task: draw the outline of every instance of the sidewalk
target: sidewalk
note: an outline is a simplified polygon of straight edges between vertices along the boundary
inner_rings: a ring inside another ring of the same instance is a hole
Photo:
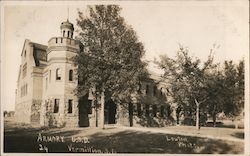
[[[175,126],[159,128],[139,127],[118,127],[117,125],[117,128],[122,128],[122,129],[139,131],[146,132],[154,133],[173,134],[187,136],[199,137],[211,139],[225,140],[232,141],[240,142],[244,143],[244,138],[235,137],[234,135],[239,134],[243,134],[244,132],[244,130],[240,129],[220,128],[208,127],[201,127],[200,131],[196,130],[195,126]]]

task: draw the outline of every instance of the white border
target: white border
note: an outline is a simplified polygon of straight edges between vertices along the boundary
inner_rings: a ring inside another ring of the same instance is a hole
[[[3,90],[5,83],[5,79],[4,74],[6,69],[5,66],[5,59],[4,44],[4,7],[11,5],[51,5],[51,6],[60,4],[61,5],[70,5],[74,4],[74,5],[78,4],[82,5],[93,4],[127,4],[131,5],[135,4],[144,5],[147,3],[147,5],[154,5],[165,4],[166,1],[168,1],[168,6],[175,5],[181,5],[182,1],[177,2],[173,0],[159,1],[151,1],[153,0],[145,1],[137,1],[135,2],[131,0],[129,1],[47,1],[0,1],[1,7],[1,65],[0,63],[1,71],[1,97],[5,96],[4,95],[4,90]],[[250,63],[249,56],[249,50],[245,59],[245,109],[245,124],[244,122],[245,130],[245,151],[243,155],[250,156],[250,117],[249,112],[250,114],[249,98],[250,94],[249,89],[249,61]],[[3,153],[3,126],[3,109],[2,111],[4,101],[2,97],[1,99],[0,115],[1,126],[1,130],[0,155],[12,156],[19,155],[23,156],[44,155],[48,155],[48,153],[43,154],[39,153]],[[225,6],[230,5],[240,5],[244,4],[249,6],[249,1],[245,0],[228,0],[226,4],[225,1],[220,1],[219,5]],[[49,155],[112,155],[110,154],[69,154],[67,153],[63,154],[61,153],[57,154],[49,153]],[[219,4],[217,0],[215,5],[214,0],[208,1],[210,0],[202,0],[211,2],[211,7]],[[186,154],[152,154],[155,155],[188,155]],[[195,5],[200,6],[205,5],[202,3],[196,3]],[[194,5],[192,2],[198,2],[191,0],[189,2],[190,5]],[[147,154],[128,154],[131,155],[149,155]],[[129,155],[127,154],[116,154],[119,155]],[[194,154],[197,155],[202,155],[200,154]],[[170,2],[173,1],[173,3]],[[248,40],[249,42],[249,37]]]

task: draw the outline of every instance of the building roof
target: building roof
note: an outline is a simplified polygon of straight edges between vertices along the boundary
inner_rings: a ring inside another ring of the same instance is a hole
[[[42,62],[47,62],[47,56],[46,49],[47,51],[47,46],[40,44],[32,42],[29,43],[32,44],[34,49],[33,50],[33,55],[35,62],[36,66],[40,66],[44,63]]]
[[[68,18],[67,21],[63,22],[62,22],[60,27],[61,29],[66,28],[71,29],[73,32],[74,28],[73,24],[68,21]]]

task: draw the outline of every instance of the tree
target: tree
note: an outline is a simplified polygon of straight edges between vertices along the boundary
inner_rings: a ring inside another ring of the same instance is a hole
[[[211,71],[217,67],[217,65],[213,63],[213,58],[211,53],[207,59],[202,66],[201,62],[198,58],[194,58],[189,55],[189,50],[180,46],[180,48],[177,52],[177,55],[175,59],[170,58],[166,56],[161,56],[160,61],[156,61],[159,67],[164,70],[163,81],[167,80],[169,84],[168,88],[171,95],[173,99],[173,103],[176,103],[178,112],[177,113],[181,113],[181,109],[185,116],[194,117],[196,121],[196,125],[197,129],[200,129],[200,111],[205,112],[206,110],[206,106],[204,103],[209,99],[208,86],[209,88],[208,82],[213,80],[211,78]],[[177,114],[177,121],[179,117],[179,114]]]
[[[216,120],[217,114],[222,112],[223,110],[223,96],[225,89],[223,85],[224,81],[224,78],[222,74],[222,71],[218,69],[214,69],[209,75],[210,78],[208,79],[207,84],[207,93],[208,99],[206,102],[206,109],[207,113],[211,115],[212,117],[213,122],[213,126],[216,127]]]
[[[84,51],[82,51],[75,57],[75,62],[78,67],[77,71],[79,84],[77,90],[77,95],[80,97],[86,94],[91,88],[96,104],[96,109],[101,106],[101,122],[103,127],[104,121],[104,104],[105,100],[113,99],[118,101],[125,100],[130,101],[132,92],[135,92],[142,76],[146,73],[145,70],[146,63],[142,61],[145,51],[142,43],[138,41],[136,34],[132,27],[126,24],[124,18],[120,16],[121,7],[115,5],[95,5],[88,8],[89,12],[89,16],[84,16],[82,12],[79,11],[79,17],[77,20],[77,24],[80,28],[78,38],[82,43],[84,47]]]
[[[240,61],[238,65],[234,64],[233,61],[225,61],[224,64],[224,87],[225,89],[223,98],[224,104],[224,111],[227,116],[233,119],[235,119],[235,117],[239,116],[242,111],[243,111],[244,103],[244,60]]]

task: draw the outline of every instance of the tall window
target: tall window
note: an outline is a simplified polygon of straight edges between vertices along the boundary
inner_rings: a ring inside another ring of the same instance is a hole
[[[138,84],[138,89],[137,90],[139,94],[141,91],[141,83]]]
[[[72,109],[73,101],[74,100],[70,99],[68,101],[68,113],[72,113]]]
[[[21,87],[21,97],[26,96],[28,92],[28,86],[29,85],[25,84]]]
[[[59,99],[55,99],[54,106],[54,111],[52,112],[57,113],[59,112]]]
[[[27,73],[27,64],[26,62],[23,66],[23,79],[26,75]]]
[[[141,104],[137,104],[137,110],[138,116],[141,116],[142,114],[141,108]]]
[[[156,96],[157,88],[158,87],[154,86],[153,95]]]
[[[73,81],[73,70],[69,70],[69,81]]]
[[[155,105],[153,105],[153,117],[156,117],[157,115],[157,106]]]
[[[61,80],[61,70],[62,69],[58,68],[56,70],[56,80]]]
[[[70,32],[68,31],[67,33],[67,37],[71,37],[69,35]]]
[[[65,29],[63,32],[63,37],[65,37]]]
[[[149,85],[146,85],[146,94],[149,94]]]
[[[149,116],[149,106],[150,105],[146,104],[145,109],[145,115],[148,116]]]
[[[165,115],[164,111],[165,113],[165,108],[162,104],[161,106],[161,110],[160,111],[161,117],[164,117]]]

